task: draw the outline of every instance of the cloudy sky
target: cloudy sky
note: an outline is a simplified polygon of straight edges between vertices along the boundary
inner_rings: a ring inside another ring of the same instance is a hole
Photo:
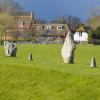
[[[43,19],[52,20],[50,19],[57,17],[55,16],[67,15],[71,15],[80,17],[83,21],[84,20],[88,17],[91,10],[97,7],[100,7],[100,0],[15,0],[20,3],[25,10],[30,11],[34,11],[36,16],[42,19]]]

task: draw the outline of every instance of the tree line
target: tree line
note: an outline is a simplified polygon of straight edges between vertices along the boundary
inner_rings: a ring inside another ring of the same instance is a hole
[[[2,12],[11,13],[9,14],[16,13],[24,11],[23,10],[22,6],[18,3],[13,0],[0,0],[0,12]]]
[[[67,24],[69,26],[70,30],[74,31],[74,33],[79,26],[80,28],[80,25],[82,25],[86,26],[89,36],[90,40],[93,38],[97,38],[100,39],[100,9],[99,7],[95,9],[90,12],[91,13],[91,17],[90,15],[88,19],[85,23],[82,23],[81,19],[79,17],[73,16],[68,15],[68,16],[63,15],[61,16],[56,17],[49,22],[51,23]],[[13,0],[0,0],[0,34],[4,33],[7,28],[13,26],[14,19],[12,18],[11,14],[13,14],[24,12],[24,11],[21,5]],[[35,19],[35,23],[45,24],[48,23],[48,21],[39,19]]]

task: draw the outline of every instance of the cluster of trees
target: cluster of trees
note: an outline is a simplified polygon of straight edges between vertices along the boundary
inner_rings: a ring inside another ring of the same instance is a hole
[[[94,39],[99,39],[100,41],[100,7],[98,7],[94,9],[91,11],[91,14],[88,20],[87,21],[87,25],[92,28],[93,32],[92,31],[92,35],[90,34],[93,38]]]
[[[62,16],[57,18],[56,18],[51,21],[51,23],[56,23],[67,24],[71,30],[76,30],[78,26],[78,25],[82,23],[80,18],[75,16]]]
[[[11,28],[14,24],[14,20],[12,16],[10,15],[13,14],[18,13],[23,11],[23,9],[20,4],[16,2],[13,0],[0,0],[0,44],[2,40],[3,39],[1,39],[3,34],[5,34],[6,33],[8,28]]]
[[[7,28],[9,28],[13,26],[14,22],[14,20],[12,16],[10,15],[13,14],[19,13],[23,12],[23,9],[20,4],[16,2],[13,0],[0,0],[0,38],[6,31],[7,33]],[[98,8],[94,9],[91,13],[91,15],[88,19],[86,24],[85,22],[85,25],[88,26],[87,29],[88,34],[89,32],[89,41],[91,42],[93,38],[95,38],[100,39],[100,8]],[[71,16],[60,16],[58,17],[57,17],[53,19],[52,19],[50,23],[54,23],[67,24],[71,30],[76,31],[76,30],[81,24],[82,23],[80,18],[79,17]],[[45,20],[36,19],[35,22],[37,23],[44,24],[49,23]]]
[[[45,24],[49,22],[44,19],[35,19],[35,23],[38,24]]]
[[[96,7],[98,8],[93,8],[95,9],[91,10],[90,15],[87,21],[85,22],[87,23],[82,23],[81,19],[79,17],[73,16],[64,16],[66,15],[62,16],[56,17],[52,20],[51,21],[50,23],[54,23],[67,24],[69,26],[70,30],[72,30],[74,33],[79,26],[80,28],[80,25],[83,25],[85,28],[89,36],[88,40],[89,38],[89,43],[92,43],[92,40],[95,39],[100,39],[100,7]],[[45,20],[38,20],[36,21],[43,24],[47,23],[47,21]]]
[[[23,9],[20,4],[16,2],[13,0],[0,0],[0,12],[4,12],[12,14],[12,13],[16,13],[24,11],[23,10]]]
[[[0,13],[0,32],[2,33],[7,31],[7,29],[12,27],[14,23],[14,19],[13,18],[10,14],[6,13]]]
[[[5,32],[6,29],[11,27],[14,21],[13,16],[12,18],[11,14],[19,13],[17,12],[22,12],[23,10],[23,9],[20,4],[16,2],[13,0],[0,0],[0,31],[1,33]]]
[[[12,16],[10,14],[6,13],[0,13],[0,45],[2,42],[2,37],[6,32],[7,34],[8,29],[11,28],[14,24],[14,20]]]
[[[62,24],[67,24],[68,25],[70,29],[75,31],[80,24],[82,23],[80,18],[75,16],[58,16],[60,17],[56,17],[50,21],[50,23],[54,24],[53,23],[57,24],[55,23],[59,24],[57,23]],[[36,23],[43,24],[49,23],[47,22],[49,21],[47,21],[43,19],[36,19]]]

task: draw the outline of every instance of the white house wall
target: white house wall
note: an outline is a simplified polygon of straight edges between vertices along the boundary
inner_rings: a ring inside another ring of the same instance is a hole
[[[81,36],[79,32],[76,32],[74,35],[74,41],[79,42],[80,41],[85,42],[86,41],[87,43],[88,39],[88,34],[85,32],[80,33],[82,34]]]

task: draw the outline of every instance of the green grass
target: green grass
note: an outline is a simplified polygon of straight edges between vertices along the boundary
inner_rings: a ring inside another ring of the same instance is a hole
[[[100,100],[100,46],[86,45],[78,45],[75,52],[75,64],[64,64],[60,53],[62,45],[18,45],[18,49],[17,56],[16,58],[6,57],[4,55],[4,49],[1,45],[0,48],[0,100]],[[92,56],[96,57],[97,64],[97,68],[90,68],[90,61]],[[33,61],[31,62],[28,61],[28,56],[31,51],[33,55]]]

